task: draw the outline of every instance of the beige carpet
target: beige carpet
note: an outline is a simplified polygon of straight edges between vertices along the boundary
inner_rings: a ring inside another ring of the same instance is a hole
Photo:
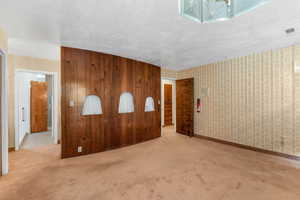
[[[59,146],[53,145],[33,150],[23,150],[10,154],[11,172],[8,176],[0,178],[0,200],[145,200],[252,200],[300,200],[300,163],[298,162],[219,144],[195,138],[190,138],[175,134],[172,129],[166,129],[162,138],[133,146],[107,152],[81,157],[63,160],[59,160]]]

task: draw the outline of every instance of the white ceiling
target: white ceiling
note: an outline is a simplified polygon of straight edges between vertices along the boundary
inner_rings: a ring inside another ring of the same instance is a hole
[[[47,57],[48,53],[35,52],[38,51],[47,51],[47,48],[61,45],[98,51],[140,60],[172,69],[184,69],[235,57],[276,48],[285,47],[300,42],[300,0],[273,0],[268,4],[251,12],[228,21],[202,24],[188,20],[180,16],[178,10],[178,0],[53,0],[0,0],[0,24],[8,33],[10,40],[8,47],[19,54],[32,54],[36,56]],[[285,29],[294,27],[297,31],[290,35],[285,35]],[[36,45],[27,45],[30,41],[34,41]],[[55,57],[52,51],[49,56]],[[57,47],[52,49],[56,51]]]

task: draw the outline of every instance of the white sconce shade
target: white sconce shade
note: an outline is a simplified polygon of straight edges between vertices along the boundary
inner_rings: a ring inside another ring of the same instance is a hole
[[[121,97],[120,95],[119,108],[119,113],[133,113],[134,111],[134,106],[133,97],[131,93],[127,92],[123,93],[122,93]]]
[[[152,97],[148,97],[146,98],[145,107],[145,112],[151,112],[155,111],[154,101]]]
[[[87,96],[84,103],[82,115],[99,115],[103,114],[102,109],[101,99],[98,96],[94,95],[91,95]]]

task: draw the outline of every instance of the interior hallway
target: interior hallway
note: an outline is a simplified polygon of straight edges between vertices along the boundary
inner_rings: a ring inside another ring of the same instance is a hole
[[[24,140],[21,146],[21,149],[33,149],[39,147],[46,146],[54,143],[52,138],[51,135],[51,131],[47,131],[49,132],[44,132],[28,134],[24,137]]]
[[[210,200],[279,200],[300,199],[300,162],[237,148],[208,141],[179,135],[171,128],[165,128],[163,137],[155,140],[111,151],[80,157],[62,160],[59,159],[60,145],[51,145],[32,150],[23,150],[10,154],[10,167],[11,171],[8,176],[0,178],[0,194],[1,200],[17,200],[22,199],[29,200],[81,200],[85,199],[90,200],[98,199],[105,200],[184,200],[193,200],[197,199]]]

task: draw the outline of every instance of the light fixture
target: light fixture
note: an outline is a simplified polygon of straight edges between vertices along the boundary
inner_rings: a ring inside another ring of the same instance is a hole
[[[121,94],[119,104],[119,112],[120,114],[129,113],[133,113],[134,111],[134,105],[133,96],[132,94],[128,92],[125,92]]]
[[[84,103],[82,115],[99,115],[103,114],[102,110],[102,106],[100,97],[99,97],[95,95],[90,95],[88,96],[87,96]]]
[[[249,11],[257,7],[262,5],[271,0],[180,0],[180,14],[185,17],[192,20],[199,22],[206,22],[219,21],[226,20],[244,13]]]
[[[151,112],[155,111],[154,101],[152,97],[148,97],[146,98],[145,107],[145,112]]]

